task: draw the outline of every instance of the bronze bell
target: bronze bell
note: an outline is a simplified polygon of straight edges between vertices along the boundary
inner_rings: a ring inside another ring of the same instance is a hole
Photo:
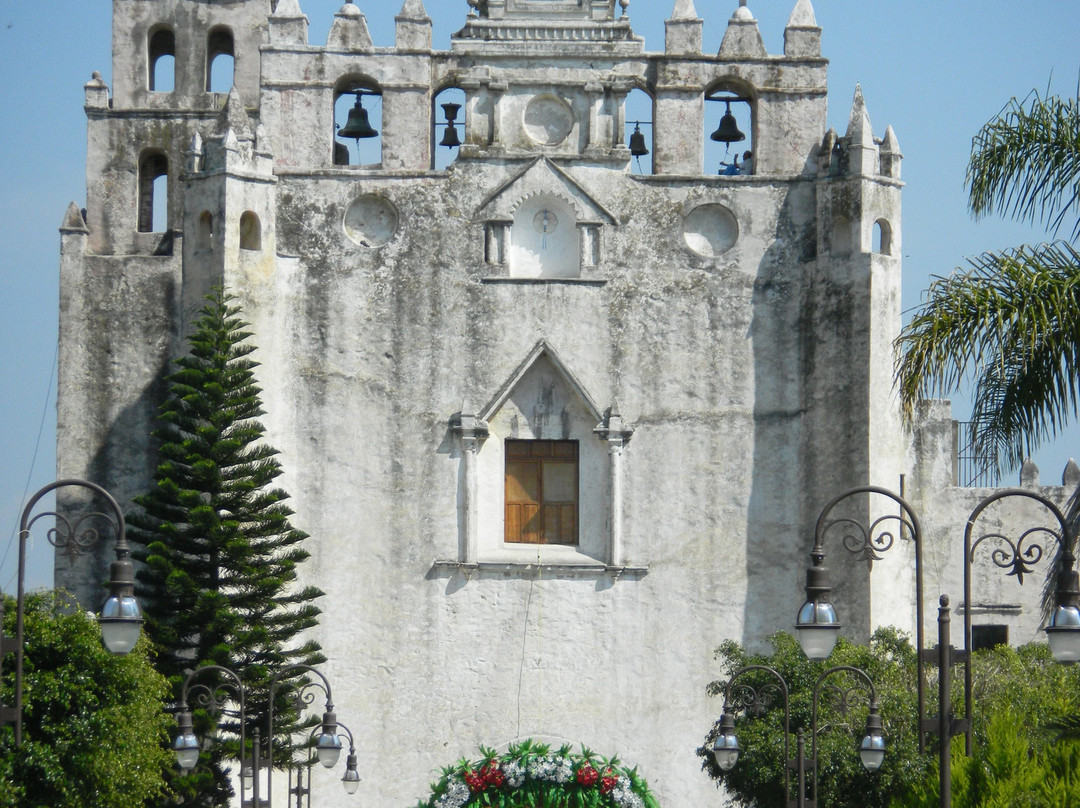
[[[635,122],[635,129],[630,138],[629,145],[631,155],[638,157],[648,155],[649,151],[646,145],[644,136],[640,131],[640,124]]]
[[[726,112],[722,117],[716,131],[711,134],[711,140],[728,144],[741,141],[745,139],[745,134],[738,129],[737,123],[735,117],[730,111],[730,101],[726,101]]]
[[[355,105],[349,112],[346,124],[337,133],[339,137],[357,139],[371,138],[378,136],[378,132],[370,125],[367,111],[362,106],[361,95],[357,94]]]
[[[461,106],[460,104],[447,102],[441,105],[443,109],[446,120],[446,128],[442,139],[438,145],[452,148],[460,146],[461,142],[455,126],[456,117]]]

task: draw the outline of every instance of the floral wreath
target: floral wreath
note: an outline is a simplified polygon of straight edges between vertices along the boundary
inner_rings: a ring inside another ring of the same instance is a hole
[[[615,757],[608,759],[597,755],[582,745],[580,753],[573,753],[570,745],[565,745],[553,752],[549,746],[527,739],[500,755],[490,748],[480,747],[481,759],[473,761],[463,759],[444,769],[438,782],[432,785],[430,798],[417,804],[417,808],[593,808],[659,808],[644,778],[634,769],[624,768]]]

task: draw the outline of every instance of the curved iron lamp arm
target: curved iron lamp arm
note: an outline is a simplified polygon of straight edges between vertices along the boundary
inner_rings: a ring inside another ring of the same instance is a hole
[[[896,520],[901,536],[905,529],[910,533],[915,549],[917,694],[918,708],[917,730],[920,753],[925,753],[926,741],[922,726],[925,710],[925,673],[923,659],[923,650],[925,646],[924,627],[924,599],[922,530],[918,516],[910,504],[898,494],[880,486],[867,485],[849,489],[834,497],[823,507],[816,522],[814,544],[810,554],[812,564],[807,571],[807,602],[829,594],[824,546],[825,535],[834,525],[845,524],[858,528],[861,537],[844,536],[843,546],[849,553],[872,562],[881,558],[881,554],[892,548],[894,542],[892,534],[887,531],[877,532],[885,522]],[[889,498],[900,507],[900,513],[880,516],[867,526],[849,516],[829,521],[830,512],[842,501],[859,494],[877,494]]]
[[[322,689],[326,696],[325,706],[322,723],[322,732],[320,737],[330,735],[336,738],[338,725],[333,703],[331,687],[328,679],[314,667],[304,664],[293,664],[284,668],[274,675],[270,683],[267,728],[268,758],[271,769],[273,768],[274,704],[278,688],[283,684],[282,680],[286,677],[299,673],[311,673],[316,675],[322,683],[303,683],[298,689],[298,695],[311,688]],[[272,784],[273,780],[272,776],[268,778],[267,797],[272,806]]]
[[[975,553],[983,542],[996,541],[1003,544],[992,551],[991,558],[994,564],[1023,585],[1024,575],[1032,572],[1032,567],[1041,560],[1045,552],[1043,545],[1037,541],[1031,541],[1025,548],[1025,541],[1040,534],[1057,542],[1062,569],[1057,573],[1071,572],[1074,561],[1074,540],[1069,535],[1068,523],[1061,510],[1047,498],[1031,490],[1020,488],[1008,488],[996,492],[980,501],[968,517],[964,537],[964,648],[970,655],[972,640],[971,606],[972,602],[972,570]],[[1012,497],[1022,497],[1036,502],[1049,511],[1057,522],[1057,530],[1046,527],[1026,528],[1015,542],[1002,532],[986,533],[973,541],[975,523],[992,504]],[[973,675],[969,657],[965,670],[965,749],[968,756],[972,754]]]
[[[749,706],[743,705],[745,710],[762,713],[771,701],[768,695],[768,688],[778,689],[782,697],[784,712],[783,726],[784,734],[785,782],[785,796],[790,803],[790,749],[789,745],[790,727],[790,717],[789,694],[787,684],[780,673],[771,667],[763,665],[748,665],[737,670],[731,675],[725,687],[722,724],[725,720],[730,720],[733,730],[732,692],[737,685],[743,692],[751,695],[752,700]],[[776,685],[770,684],[759,689],[747,684],[740,684],[738,681],[743,675],[753,671],[763,671],[776,680]]]
[[[811,740],[813,799],[815,806],[818,796],[818,759],[817,748],[818,728],[817,724],[819,699],[822,686],[827,679],[835,674],[843,672],[850,673],[861,679],[869,691],[870,717],[868,717],[868,728],[875,724],[880,730],[880,719],[874,720],[879,710],[875,687],[867,672],[852,666],[843,665],[830,668],[820,675],[815,685],[812,695]],[[840,711],[846,715],[846,691],[845,694],[845,707]]]

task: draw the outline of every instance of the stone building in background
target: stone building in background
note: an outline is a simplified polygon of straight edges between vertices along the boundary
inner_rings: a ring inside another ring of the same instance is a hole
[[[150,437],[169,366],[209,288],[223,282],[252,324],[270,443],[279,449],[297,526],[312,534],[302,575],[326,591],[319,634],[340,715],[356,732],[365,803],[411,805],[439,767],[477,749],[532,735],[575,741],[639,765],[664,805],[707,805],[719,799],[693,752],[721,706],[705,695],[715,646],[730,637],[755,647],[795,622],[817,511],[838,491],[864,484],[900,490],[919,508],[928,537],[927,592],[959,591],[960,539],[967,512],[988,491],[956,487],[952,420],[938,404],[914,437],[903,430],[892,386],[892,343],[901,325],[901,151],[890,127],[876,137],[858,89],[845,133],[826,130],[826,61],[810,0],[795,2],[780,54],[768,54],[745,1],[733,10],[718,54],[702,54],[702,22],[691,0],[676,0],[661,53],[646,52],[622,0],[475,0],[447,52],[432,49],[432,24],[421,0],[404,0],[393,47],[375,47],[358,6],[342,5],[326,43],[310,43],[300,0],[113,0],[113,87],[96,75],[86,86],[89,141],[86,213],[73,204],[62,227],[58,476],[97,480],[126,502],[147,488],[156,462]],[[903,540],[873,571],[830,545],[835,598],[849,636],[863,641],[875,625],[914,626],[912,552]],[[1022,590],[988,572],[978,622],[1008,627],[1015,643],[1035,637],[1037,584]],[[94,601],[109,553],[95,563],[57,561],[57,582]],[[321,805],[344,799],[337,784],[313,778]],[[855,515],[872,520],[894,506],[874,499]],[[1043,489],[1060,503],[1072,489]],[[626,112],[635,94],[648,112]]]

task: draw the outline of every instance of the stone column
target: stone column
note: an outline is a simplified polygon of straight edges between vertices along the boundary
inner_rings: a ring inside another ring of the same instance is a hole
[[[604,87],[601,83],[589,82],[584,88],[589,100],[589,106],[588,135],[586,151],[592,153],[603,153],[605,150],[600,138],[600,115],[604,94]]]
[[[604,414],[604,419],[593,431],[600,439],[608,444],[609,462],[609,505],[610,521],[609,544],[609,567],[620,567],[624,565],[623,540],[623,452],[633,433],[632,429],[626,428],[618,411],[617,404],[613,403]]]
[[[459,561],[466,564],[475,564],[477,560],[478,532],[477,505],[477,453],[482,443],[488,436],[488,426],[485,421],[463,411],[451,417],[450,422],[451,429],[458,438],[461,447],[463,495],[461,509],[461,534],[459,542]]]

